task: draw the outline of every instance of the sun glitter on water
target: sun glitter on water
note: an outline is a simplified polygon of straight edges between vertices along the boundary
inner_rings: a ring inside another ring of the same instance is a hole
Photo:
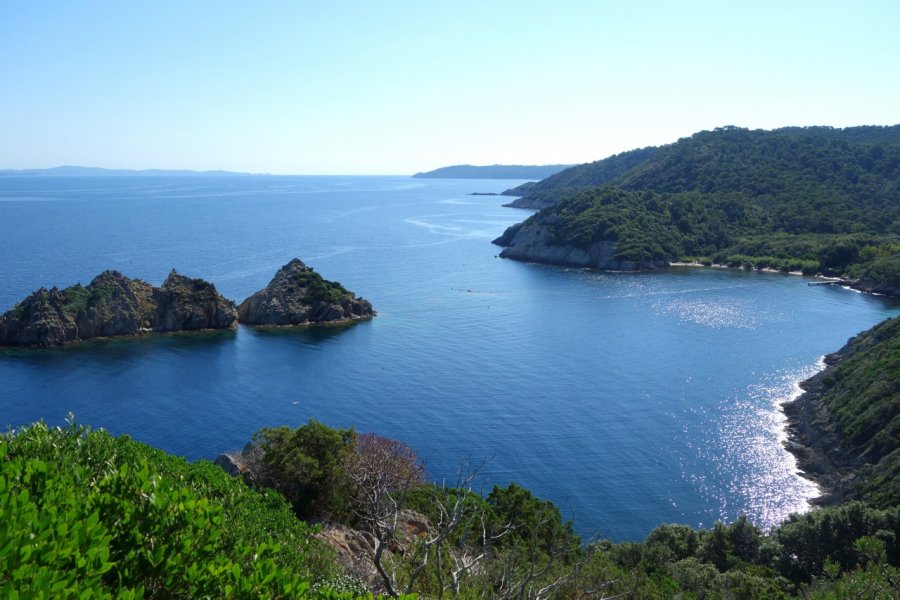
[[[727,489],[707,490],[711,495],[718,496],[722,518],[729,513],[726,497],[745,507],[745,513],[750,520],[766,530],[784,521],[790,514],[806,512],[810,509],[810,501],[821,494],[819,487],[799,471],[795,457],[784,448],[787,437],[786,418],[781,405],[796,398],[802,392],[799,383],[813,375],[824,366],[820,360],[817,364],[794,370],[779,372],[765,376],[762,381],[749,387],[742,393],[724,402],[720,419],[718,435],[710,436],[710,445],[702,450],[719,470],[726,474]]]

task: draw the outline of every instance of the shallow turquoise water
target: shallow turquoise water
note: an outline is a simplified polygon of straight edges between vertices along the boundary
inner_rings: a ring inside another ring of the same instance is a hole
[[[580,532],[618,539],[639,539],[660,521],[704,525],[745,513],[764,527],[803,507],[815,489],[793,473],[793,461],[780,447],[781,423],[777,403],[795,393],[796,382],[814,372],[819,357],[840,347],[852,335],[900,311],[898,303],[833,287],[810,287],[802,277],[723,270],[681,268],[650,274],[601,273],[518,263],[497,258],[490,240],[530,213],[501,207],[502,198],[466,194],[501,190],[518,182],[419,180],[402,177],[52,178],[0,178],[0,310],[7,310],[36,287],[85,283],[105,268],[160,284],[171,268],[213,281],[222,293],[239,301],[265,285],[279,267],[295,256],[373,302],[379,317],[351,327],[166,336],[93,344],[63,350],[0,352],[0,425],[13,426],[43,418],[56,423],[72,410],[81,422],[123,433],[192,459],[240,448],[260,426],[303,424],[308,418],[400,438],[421,452],[433,480],[452,479],[460,461],[488,458],[484,486],[515,481],[561,504]]]

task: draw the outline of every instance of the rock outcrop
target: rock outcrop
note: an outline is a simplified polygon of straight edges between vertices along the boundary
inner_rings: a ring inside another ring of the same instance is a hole
[[[249,325],[270,326],[297,325],[316,323],[335,323],[370,318],[376,314],[368,300],[357,297],[338,283],[325,280],[300,260],[295,258],[279,270],[267,286],[242,302],[238,308],[238,316],[240,323]]]
[[[613,241],[603,241],[592,244],[589,248],[584,249],[569,245],[554,245],[548,227],[554,220],[560,218],[555,215],[546,215],[536,221],[532,219],[510,227],[499,237],[492,242],[505,248],[500,252],[500,257],[522,261],[564,266],[622,271],[647,270],[669,266],[668,262],[664,260],[636,262],[616,258],[616,247]]]
[[[169,332],[205,329],[227,329],[236,327],[237,313],[234,303],[218,294],[214,286],[202,280],[184,277],[173,270],[162,286],[157,288],[139,279],[131,279],[115,271],[100,273],[87,287],[78,284],[62,290],[55,288],[37,290],[0,317],[0,345],[35,347],[50,347],[94,338],[135,335],[147,332]]]
[[[865,278],[861,279],[846,280],[841,283],[862,292],[896,297],[900,297],[900,285],[890,282],[883,282]]]
[[[830,412],[822,401],[828,387],[826,383],[834,368],[845,356],[841,352],[825,356],[826,369],[801,383],[804,393],[796,399],[782,406],[788,422],[787,429],[789,436],[783,446],[796,457],[798,467],[805,476],[819,485],[823,494],[812,501],[816,505],[832,505],[852,499],[854,495],[854,481],[861,462],[852,455],[845,446],[832,421]]]
[[[153,298],[156,305],[156,320],[153,326],[154,330],[167,332],[209,329],[228,329],[237,327],[237,312],[234,302],[219,295],[214,285],[201,279],[194,279],[183,276],[173,270],[160,288],[154,289]]]

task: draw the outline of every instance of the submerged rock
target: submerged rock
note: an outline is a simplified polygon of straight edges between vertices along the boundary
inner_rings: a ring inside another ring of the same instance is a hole
[[[342,322],[370,318],[376,314],[368,301],[355,295],[336,282],[327,281],[296,257],[280,269],[268,285],[242,302],[238,308],[239,323],[251,325],[297,325],[315,323]]]
[[[139,279],[131,279],[115,271],[106,271],[94,278],[88,286],[78,284],[65,289],[39,289],[0,317],[0,345],[48,347],[94,338],[134,335],[150,331],[169,332],[202,329],[227,329],[236,327],[237,313],[234,303],[218,294],[212,284],[199,279],[191,279],[178,274],[174,270],[159,289]]]

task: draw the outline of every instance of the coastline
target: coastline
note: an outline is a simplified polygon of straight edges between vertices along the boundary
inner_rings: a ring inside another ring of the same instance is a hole
[[[828,381],[835,368],[849,352],[849,343],[835,353],[826,355],[821,360],[824,368],[811,377],[798,384],[803,391],[798,397],[783,403],[781,407],[786,419],[785,429],[786,435],[783,445],[787,451],[794,455],[800,475],[815,483],[821,491],[821,495],[809,500],[810,506],[831,506],[851,500],[855,495],[854,485],[857,473],[862,464],[845,446],[831,421],[831,415],[821,400],[828,389]]]

